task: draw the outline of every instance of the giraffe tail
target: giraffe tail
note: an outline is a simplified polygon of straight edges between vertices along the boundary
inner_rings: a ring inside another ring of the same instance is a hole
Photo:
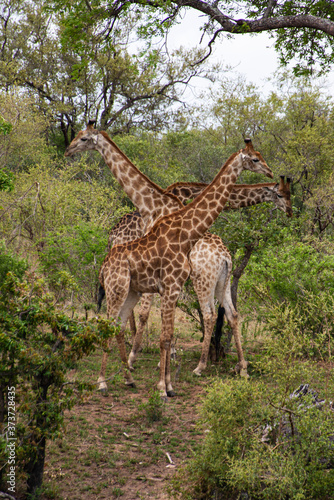
[[[101,284],[98,291],[97,306],[98,304],[97,313],[99,313],[102,305],[103,300],[105,296],[105,291]]]
[[[224,320],[225,310],[223,306],[219,305],[218,309],[218,313],[215,328],[215,344],[216,356],[216,360],[218,360],[220,351],[220,343],[222,335],[222,329],[224,322]]]

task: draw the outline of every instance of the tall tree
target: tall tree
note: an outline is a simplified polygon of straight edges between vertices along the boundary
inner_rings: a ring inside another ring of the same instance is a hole
[[[177,113],[177,105],[182,104],[182,90],[193,77],[209,77],[211,72],[206,69],[193,64],[204,53],[196,51],[175,50],[172,54],[153,48],[148,50],[139,47],[134,51],[131,44],[133,28],[137,18],[130,16],[107,36],[102,36],[94,26],[83,26],[79,16],[77,20],[81,35],[80,39],[66,39],[67,33],[60,16],[46,10],[49,3],[44,0],[34,1],[30,0],[14,1],[5,0],[0,9],[0,85],[7,93],[16,86],[35,98],[43,112],[51,117],[62,133],[66,146],[79,128],[89,118],[96,118],[103,129],[108,128],[112,134],[128,132],[136,127],[158,130],[171,123],[170,116]]]
[[[317,70],[323,71],[329,68],[334,59],[334,3],[330,0],[311,0],[297,1],[283,0],[279,2],[275,0],[206,0],[112,0],[105,2],[98,0],[55,0],[51,3],[63,13],[69,35],[80,38],[83,26],[99,25],[101,36],[109,36],[110,32],[118,26],[116,20],[122,21],[131,14],[142,15],[139,30],[143,35],[150,36],[165,33],[175,23],[180,22],[186,10],[192,9],[204,17],[202,32],[208,36],[208,56],[211,52],[212,46],[224,34],[236,36],[251,33],[269,32],[276,38],[275,45],[282,63],[286,64],[293,58],[298,58],[295,67],[296,72],[309,73],[315,69],[315,63],[319,63]]]

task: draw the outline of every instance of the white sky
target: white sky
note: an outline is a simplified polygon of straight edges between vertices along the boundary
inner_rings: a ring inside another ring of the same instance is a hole
[[[224,36],[216,40],[209,61],[218,61],[226,65],[231,65],[235,69],[233,73],[240,74],[246,78],[247,83],[254,83],[267,94],[273,87],[268,78],[272,77],[278,68],[278,59],[277,54],[274,48],[274,40],[266,32],[253,35],[244,34],[242,35],[237,35],[230,39]],[[197,12],[189,10],[180,24],[172,29],[167,42],[169,51],[182,45],[187,48],[198,46],[205,47],[205,40],[199,45],[201,35],[200,28],[206,17],[200,17]],[[326,80],[329,84],[328,93],[334,96],[334,72],[333,70]]]

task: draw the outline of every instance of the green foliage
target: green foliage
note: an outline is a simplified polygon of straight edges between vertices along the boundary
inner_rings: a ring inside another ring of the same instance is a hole
[[[101,0],[87,2],[83,0],[71,1],[55,0],[51,3],[62,14],[65,28],[66,41],[81,47],[81,45],[96,23],[99,35],[108,33],[107,39],[111,38],[113,32],[119,29],[119,25],[133,16],[137,22],[135,28],[140,38],[146,40],[148,45],[159,37],[164,38],[172,25],[181,22],[186,8],[204,16],[202,30],[213,36],[217,31],[230,33],[237,32],[239,36],[250,31],[259,33],[259,22],[251,30],[250,25],[253,20],[261,22],[262,31],[277,31],[275,48],[278,52],[282,64],[287,64],[297,60],[295,67],[296,74],[312,74],[316,71],[324,72],[329,69],[333,61],[333,41],[331,36],[324,32],[325,26],[334,19],[334,8],[330,0],[317,0],[269,2],[268,0],[242,1],[228,0],[219,2],[219,10],[222,21],[217,20],[217,10],[201,1],[194,3],[159,0],[153,3],[145,0],[119,1],[109,9],[104,9]],[[306,15],[318,21],[316,28],[310,28],[304,21]],[[286,19],[286,27],[277,30],[276,20]],[[235,24],[231,20],[238,20]]]
[[[177,103],[184,87],[193,76],[207,78],[212,72],[194,64],[205,55],[203,49],[186,50],[182,48],[169,53],[162,49],[143,47],[143,43],[136,44],[138,27],[142,20],[141,8],[125,7],[124,16],[121,9],[115,8],[122,19],[114,24],[109,10],[95,1],[88,3],[83,1],[60,2],[59,13],[55,13],[50,2],[43,0],[16,0],[11,3],[11,8],[0,20],[0,40],[2,60],[0,67],[0,86],[8,92],[19,87],[20,93],[32,96],[35,106],[47,117],[51,117],[48,138],[64,150],[79,129],[94,115],[103,130],[109,129],[112,135],[128,132],[137,129],[158,130],[174,127],[172,116],[178,113],[170,107],[170,102]],[[49,29],[50,23],[54,29]]]
[[[135,136],[119,136],[114,139],[119,146],[135,164],[136,166],[160,186],[165,187],[177,181],[197,181],[210,182],[217,173],[227,158],[234,150],[225,148],[218,138],[213,137],[210,132],[193,129],[182,132],[169,132],[159,137],[155,134],[142,133]]]
[[[21,278],[27,269],[28,265],[25,259],[21,259],[11,253],[7,251],[5,243],[2,241],[0,241],[0,283],[2,283],[6,280],[7,273],[11,272],[17,277]]]
[[[7,122],[4,119],[0,114],[0,133],[1,135],[5,135],[9,134],[12,129],[12,124]]]
[[[0,191],[12,191],[14,187],[14,183],[15,177],[9,172],[8,172],[2,168],[0,170]]]
[[[97,292],[98,282],[98,273],[101,265],[106,253],[107,239],[105,230],[102,229],[89,222],[82,223],[75,226],[59,228],[57,232],[50,232],[45,238],[45,250],[39,254],[43,272],[46,274],[49,283],[59,299],[67,300],[71,291],[78,293],[81,298],[80,303],[83,299],[95,301]]]
[[[16,189],[9,193],[3,193],[2,200],[4,211],[0,220],[0,231],[7,242],[14,238],[17,245],[29,250],[30,254],[36,254],[49,283],[59,300],[66,300],[77,303],[78,296],[81,301],[95,302],[98,271],[106,252],[109,227],[129,208],[125,202],[123,207],[119,205],[124,195],[119,196],[103,179],[102,168],[94,163],[82,159],[56,171],[45,167],[35,167],[30,169],[29,173],[18,173],[17,178]],[[32,178],[36,181],[31,185]],[[109,170],[107,174],[111,178]]]
[[[43,279],[31,271],[23,275],[25,264],[8,253],[1,260],[3,269],[11,267],[0,287],[0,369],[1,373],[0,398],[2,402],[0,417],[0,446],[1,462],[5,463],[8,452],[7,443],[14,442],[8,438],[15,437],[15,461],[17,482],[26,478],[30,494],[41,485],[43,471],[46,440],[61,435],[61,431],[65,409],[69,409],[84,396],[86,392],[93,389],[94,384],[86,384],[67,378],[68,371],[74,368],[77,361],[94,351],[97,346],[106,347],[108,338],[115,334],[116,327],[104,320],[83,321],[77,317],[71,319],[55,306],[55,298],[48,290]],[[15,426],[11,426],[9,418],[13,403],[16,415]],[[2,468],[0,481],[4,486],[7,468]]]
[[[139,405],[139,409],[144,412],[147,419],[150,424],[161,420],[164,414],[165,404],[161,398],[159,391],[153,391],[148,399],[147,403],[143,403]]]
[[[333,46],[333,42],[330,36],[320,31],[306,28],[299,31],[298,36],[295,35],[298,27],[288,32],[284,29],[279,29],[275,47],[278,51],[280,56],[280,61],[283,65],[287,65],[293,58],[298,61],[293,68],[296,75],[312,75],[316,72],[323,73],[328,71],[334,59]],[[301,2],[293,2],[287,1],[282,4],[279,10],[281,15],[292,16],[304,13],[333,21],[334,19],[334,11],[332,3],[324,0]]]
[[[315,296],[324,291],[329,300],[334,297],[334,262],[332,244],[329,240],[321,242],[314,238],[310,238],[303,241],[297,239],[284,230],[280,244],[275,243],[260,247],[258,252],[254,257],[242,283],[242,289],[245,294],[253,294],[252,305],[257,304],[260,308],[262,303],[284,303],[294,306],[297,302],[301,303],[306,292]]]
[[[334,486],[333,460],[334,454],[331,440],[334,418],[333,411],[327,401],[319,409],[312,401],[312,396],[307,396],[303,399],[289,397],[288,386],[284,385],[284,379],[279,387],[264,382],[236,380],[223,382],[218,380],[210,387],[201,407],[201,422],[207,432],[203,446],[173,480],[170,490],[174,498],[191,499],[219,498],[223,500],[240,498],[240,493],[245,492],[253,499],[305,499],[324,500],[329,498]],[[289,373],[293,372],[290,364]],[[298,376],[293,379],[297,382]]]
[[[276,303],[268,304],[263,314],[262,319],[265,323],[263,330],[268,334],[279,339],[288,338],[288,343],[292,352],[294,352],[302,358],[307,358],[323,360],[332,360],[332,344],[334,337],[334,296],[328,294],[324,291],[318,291],[314,293],[304,289],[293,304],[286,302],[279,304]],[[295,342],[292,346],[290,341]]]
[[[36,105],[36,101],[30,97],[19,92],[16,89],[11,92],[0,91],[0,108],[4,118],[11,126],[6,135],[0,134],[0,147],[2,152],[0,160],[0,169],[4,169],[9,172],[29,171],[31,167],[46,165],[50,168],[52,167],[56,168],[58,162],[55,151],[47,142],[45,137],[49,124],[49,117],[48,113],[43,113]]]

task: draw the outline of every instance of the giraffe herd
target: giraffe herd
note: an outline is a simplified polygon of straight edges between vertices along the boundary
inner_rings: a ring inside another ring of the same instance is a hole
[[[99,279],[106,296],[108,317],[120,321],[120,330],[116,337],[121,358],[126,384],[133,387],[134,381],[131,372],[140,344],[141,336],[149,314],[153,293],[160,293],[161,299],[160,373],[157,386],[162,398],[174,396],[170,372],[170,352],[173,335],[176,302],[185,281],[190,276],[199,301],[204,321],[204,339],[200,361],[193,373],[200,375],[206,366],[210,342],[216,317],[214,296],[224,308],[226,316],[231,326],[237,350],[240,375],[247,377],[247,365],[242,350],[237,313],[231,300],[230,283],[232,260],[229,252],[218,236],[207,231],[221,211],[227,208],[234,209],[270,200],[288,216],[292,215],[290,198],[289,179],[286,184],[282,177],[280,183],[266,183],[255,185],[235,185],[237,178],[244,169],[263,174],[272,178],[273,174],[259,152],[255,151],[250,140],[245,140],[245,147],[232,155],[209,185],[201,183],[176,183],[163,190],[137,169],[105,132],[96,130],[93,122],[89,122],[86,130],[80,131],[66,150],[65,156],[88,150],[98,150],[113,174],[139,211],[126,215],[114,228],[109,238],[109,252],[100,268]],[[142,302],[139,325],[129,358],[127,358],[124,339],[124,333],[127,320],[134,329],[133,310],[142,295]],[[108,354],[104,351],[98,383],[100,390],[106,390],[105,374]]]

